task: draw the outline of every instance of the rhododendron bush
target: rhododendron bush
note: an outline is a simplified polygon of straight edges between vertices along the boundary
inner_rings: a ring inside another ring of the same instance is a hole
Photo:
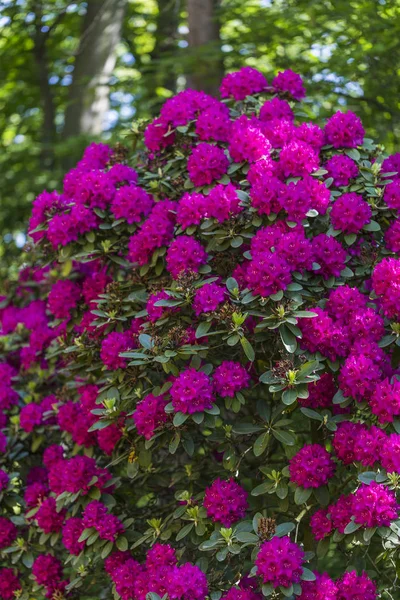
[[[300,103],[306,94],[300,76],[287,70],[270,81],[249,66],[223,78],[219,99],[189,89],[166,101],[159,117],[135,134],[135,152],[124,146],[90,145],[75,168],[66,174],[61,192],[43,192],[34,202],[29,228],[32,241],[18,280],[7,282],[9,294],[1,302],[0,456],[1,460],[0,597],[25,599],[220,600],[298,599],[307,600],[399,599],[400,505],[396,496],[400,483],[400,287],[400,154],[389,157],[365,133],[359,118],[351,112],[336,112],[322,127],[309,121]]]

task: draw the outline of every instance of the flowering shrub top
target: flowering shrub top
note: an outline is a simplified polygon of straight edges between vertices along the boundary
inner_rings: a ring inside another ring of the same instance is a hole
[[[224,77],[220,100],[189,89],[166,101],[158,118],[135,134],[138,151],[92,143],[79,163],[66,175],[61,192],[43,192],[34,202],[29,229],[33,241],[18,280],[7,283],[11,293],[1,301],[0,468],[1,515],[0,520],[0,598],[113,598],[125,600],[258,600],[263,597],[299,599],[349,600],[399,597],[396,558],[400,544],[398,489],[400,484],[400,294],[399,155],[385,159],[381,148],[368,139],[356,114],[337,112],[321,127],[306,120],[297,102],[306,95],[301,78],[290,70],[279,74],[269,83],[260,72],[248,67]]]

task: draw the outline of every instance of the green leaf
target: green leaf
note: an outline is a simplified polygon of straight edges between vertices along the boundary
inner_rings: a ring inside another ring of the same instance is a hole
[[[303,572],[301,576],[301,579],[304,581],[314,581],[316,580],[316,576],[312,571],[307,568],[303,567]]]
[[[273,429],[272,432],[273,436],[279,441],[285,445],[291,446],[295,444],[295,440],[294,436],[290,433],[289,432],[278,429]]]
[[[109,540],[102,550],[101,554],[101,558],[104,560],[111,552],[113,548],[113,542]]]
[[[270,434],[268,432],[264,432],[257,438],[253,446],[253,451],[255,456],[261,456],[266,449],[270,438]]]
[[[255,353],[253,348],[249,341],[245,337],[241,337],[241,344],[244,351],[249,361],[253,362],[255,358]]]
[[[281,325],[279,328],[281,339],[284,346],[287,352],[292,353],[294,353],[297,348],[297,342],[296,338],[293,334],[285,325]]]
[[[329,490],[326,486],[322,486],[318,488],[315,488],[313,491],[314,495],[317,500],[322,506],[326,506],[328,505],[330,501],[330,497]]]
[[[355,161],[359,161],[361,157],[360,153],[357,149],[353,148],[351,149],[349,149],[345,150],[345,154],[351,158]]]
[[[380,231],[381,229],[380,224],[373,220],[371,220],[369,224],[364,225],[363,229],[367,231],[373,232]]]
[[[350,521],[350,523],[345,527],[344,532],[345,535],[351,534],[357,531],[361,526],[360,524],[356,524],[354,521]]]
[[[178,541],[182,539],[188,535],[190,533],[194,526],[194,522],[191,522],[184,526],[178,533],[176,537],[176,541]]]
[[[323,417],[317,412],[311,409],[304,407],[303,407],[300,409],[303,414],[311,419],[320,421],[322,422],[323,421]]]
[[[234,433],[246,435],[262,431],[264,427],[250,423],[247,423],[243,422],[241,423],[237,423],[235,426],[234,424],[232,429]]]
[[[273,488],[275,483],[271,482],[264,482],[253,489],[251,493],[252,496],[256,496],[263,495],[270,492]]]
[[[119,550],[123,552],[127,550],[128,548],[128,540],[123,535],[122,537],[120,536],[116,541],[116,545]]]
[[[298,396],[296,388],[292,388],[294,389],[288,389],[283,392],[282,397],[282,402],[286,405],[288,406],[292,404],[296,401]]]
[[[330,541],[329,537],[326,537],[318,542],[316,553],[318,558],[323,558],[328,553],[330,546]]]
[[[253,533],[249,532],[240,532],[235,534],[236,539],[241,542],[244,543],[258,543],[259,541],[259,537]]]
[[[300,505],[306,503],[310,497],[312,493],[312,488],[308,488],[306,489],[301,487],[297,487],[295,491],[294,500],[296,505]]]
[[[293,523],[287,522],[278,525],[275,530],[275,534],[277,537],[281,537],[285,536],[295,529],[295,524]]]
[[[179,412],[175,414],[173,420],[173,425],[176,427],[178,427],[182,425],[189,417],[189,415],[181,412]]]

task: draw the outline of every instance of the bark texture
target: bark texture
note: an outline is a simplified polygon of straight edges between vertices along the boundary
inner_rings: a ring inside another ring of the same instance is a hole
[[[220,46],[220,26],[218,18],[218,11],[221,0],[187,0],[189,35],[189,46],[191,53],[190,73],[188,75],[188,80],[189,86],[213,94],[217,92],[223,72],[223,64]]]
[[[109,108],[109,84],[116,62],[116,48],[121,36],[121,30],[126,0],[89,0],[78,51],[76,56],[74,72],[65,119],[64,134],[66,138],[83,134],[90,135],[98,135],[104,130],[104,118]]]

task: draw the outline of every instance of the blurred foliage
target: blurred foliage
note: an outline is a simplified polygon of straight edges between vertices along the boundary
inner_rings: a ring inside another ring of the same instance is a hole
[[[390,152],[399,145],[400,129],[400,0],[326,0],[322,2],[297,0],[221,0],[216,16],[221,25],[221,47],[210,46],[209,53],[221,52],[226,70],[232,70],[246,64],[258,67],[271,77],[280,69],[291,68],[304,76],[310,100],[310,113],[321,119],[335,108],[346,106],[361,115],[369,136],[378,138]],[[71,83],[86,3],[78,0],[0,0],[0,179],[0,229],[3,233],[8,255],[12,255],[12,244],[16,233],[24,230],[32,199],[44,188],[53,189],[58,185],[67,164],[77,159],[87,139],[63,140],[63,125],[69,87]],[[196,52],[188,48],[185,0],[127,0],[126,10],[117,63],[110,87],[111,110],[106,115],[103,139],[112,140],[116,133],[120,140],[125,129],[128,133],[133,118],[148,118],[155,114],[166,97],[186,86],[186,75],[196,70]],[[45,39],[45,54],[50,92],[55,106],[56,133],[50,149],[44,126],[43,95],[35,52],[35,36],[38,31],[38,11],[40,15],[39,32]]]

